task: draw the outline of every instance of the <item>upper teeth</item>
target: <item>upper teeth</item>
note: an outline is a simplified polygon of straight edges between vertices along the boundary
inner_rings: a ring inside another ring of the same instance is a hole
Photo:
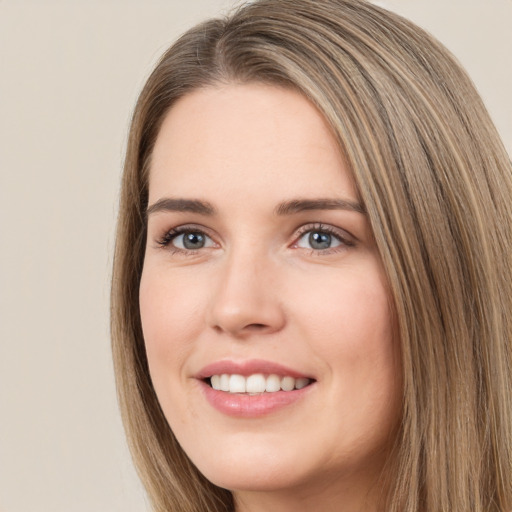
[[[254,374],[246,377],[238,374],[222,374],[220,375],[213,375],[210,380],[213,389],[232,393],[256,393],[286,391],[291,391],[295,389],[300,389],[306,386],[310,383],[310,379],[306,378],[295,378],[288,376],[283,377],[273,374],[266,376],[263,374]]]

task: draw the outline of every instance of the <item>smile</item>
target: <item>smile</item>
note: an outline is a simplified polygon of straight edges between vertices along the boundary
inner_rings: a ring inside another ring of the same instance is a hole
[[[194,380],[199,384],[199,388],[207,401],[215,409],[224,415],[241,418],[256,418],[268,415],[301,402],[317,387],[317,379],[312,376],[275,362],[260,360],[232,361],[228,360],[221,360],[206,366],[196,374]]]
[[[236,374],[225,374],[220,374],[212,375],[209,380],[209,384],[214,390],[237,394],[243,393],[250,394],[273,393],[281,391],[290,392],[288,391],[299,390],[309,385],[312,381],[311,379],[304,377],[295,378],[291,376],[287,376],[281,377],[275,374],[265,375],[261,373],[257,373],[247,376]]]

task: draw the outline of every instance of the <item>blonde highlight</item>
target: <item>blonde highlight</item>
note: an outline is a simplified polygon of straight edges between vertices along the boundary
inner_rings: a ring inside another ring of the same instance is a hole
[[[166,52],[142,91],[132,121],[123,177],[112,288],[112,340],[119,398],[132,454],[156,512],[234,511],[232,494],[206,481],[179,446],[162,413],[150,381],[139,316],[138,287],[143,264],[148,171],[152,150],[162,119],[175,102],[192,90],[225,82],[261,82],[299,90],[319,109],[328,121],[353,174],[387,273],[399,325],[404,387],[402,423],[393,454],[384,477],[390,512],[453,510],[499,512],[512,510],[512,307],[512,164],[473,85],[454,58],[434,39],[404,19],[361,0],[261,0],[245,6],[225,20],[212,20],[189,31]]]

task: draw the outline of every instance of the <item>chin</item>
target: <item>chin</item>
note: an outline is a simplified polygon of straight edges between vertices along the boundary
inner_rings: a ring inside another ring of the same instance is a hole
[[[203,474],[208,480],[217,486],[232,491],[267,492],[271,492],[280,491],[293,488],[302,484],[305,479],[298,474],[290,471],[290,468],[285,468],[280,464],[276,466],[267,465],[262,467],[255,464],[246,463],[233,467],[222,467],[208,468]]]
[[[244,446],[240,450],[225,448],[221,450],[217,449],[210,451],[208,457],[197,453],[191,453],[192,460],[201,473],[211,482],[220,487],[234,491],[238,490],[251,491],[275,491],[298,485],[306,479],[308,463],[304,464],[295,444],[291,450],[280,450],[271,443],[264,445],[253,442]]]

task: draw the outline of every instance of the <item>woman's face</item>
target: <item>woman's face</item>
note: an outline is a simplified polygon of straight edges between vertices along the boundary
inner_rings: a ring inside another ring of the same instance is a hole
[[[392,308],[382,265],[350,173],[323,118],[307,100],[292,90],[254,84],[217,86],[196,91],[179,100],[165,118],[154,149],[149,180],[148,237],[140,291],[141,318],[152,381],[164,413],[181,446],[201,472],[216,485],[240,492],[284,491],[343,481],[356,485],[372,480],[380,469],[399,417],[401,384]]]

